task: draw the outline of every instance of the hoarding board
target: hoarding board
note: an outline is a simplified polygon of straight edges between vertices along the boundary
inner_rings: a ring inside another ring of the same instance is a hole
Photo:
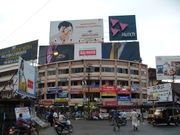
[[[140,53],[139,48],[139,42],[117,42],[119,43],[115,42],[117,43],[103,43],[102,46],[102,58],[105,59],[117,59],[121,60],[136,61],[141,61]]]
[[[166,79],[172,80],[174,75],[175,79],[180,79],[180,56],[156,56],[156,72],[157,80],[168,80]]]
[[[127,40],[137,40],[136,24],[135,15],[129,15],[125,16],[109,16],[109,37],[110,41]]]
[[[30,65],[28,65],[30,64],[21,58],[19,58],[19,66],[18,71],[17,86],[17,93],[28,97],[35,97],[36,95],[36,72],[35,68]]]
[[[100,59],[102,58],[102,54],[101,43],[89,43],[88,45],[84,44],[75,44],[74,54],[74,58],[75,60],[84,59]]]
[[[28,120],[31,118],[30,111],[29,113],[29,108],[27,107],[17,107],[16,109],[15,107],[15,111],[16,119],[20,118],[19,117],[19,114],[22,114],[23,119]]]
[[[18,45],[17,45],[3,49],[0,50],[0,65],[12,64],[13,63],[18,63],[19,59],[19,57],[21,57],[25,60],[32,60],[37,59],[37,52],[38,44],[38,40],[34,40],[36,41],[33,41],[25,43]]]
[[[53,45],[49,46],[40,46],[39,51],[39,64],[43,64],[55,62],[60,61],[70,60],[74,60],[74,45]],[[58,55],[56,56],[53,55],[53,51],[54,52],[57,51],[58,53]]]
[[[103,29],[103,19],[89,19],[87,20],[80,20],[62,21],[54,21],[50,22],[50,45],[57,45],[66,44],[85,43],[92,43],[103,42],[103,34],[104,36]]]
[[[164,102],[171,102],[172,100],[172,92],[171,83],[167,83],[165,84],[164,84],[153,86],[147,88],[147,100],[149,101]]]

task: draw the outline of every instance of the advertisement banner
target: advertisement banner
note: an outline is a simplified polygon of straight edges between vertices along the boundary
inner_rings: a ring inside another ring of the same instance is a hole
[[[180,56],[156,56],[156,72],[157,80],[169,80],[167,79],[171,80],[173,79],[173,75],[176,79],[180,79]]]
[[[18,71],[17,86],[17,91],[15,91],[19,94],[29,97],[35,97],[36,95],[36,71],[34,67],[30,65],[28,65],[30,64],[21,58],[19,58],[19,66]]]
[[[117,100],[120,101],[131,101],[131,97],[129,96],[117,96]]]
[[[37,59],[37,52],[38,44],[38,40],[34,40],[36,41],[33,41],[25,43],[18,45],[3,49],[0,49],[0,65],[12,64],[13,63],[18,63],[19,59],[19,57],[23,57],[22,58],[27,61],[29,60],[32,60]]]
[[[39,64],[44,64],[60,61],[70,60],[74,60],[74,45],[51,45],[49,46],[40,46],[39,51]],[[53,53],[55,52],[58,52],[58,55],[55,56]]]
[[[23,119],[27,120],[31,119],[31,114],[30,116],[29,108],[27,107],[17,107],[19,108],[15,108],[16,121],[19,117],[19,114],[22,114]]]
[[[110,41],[128,40],[137,40],[136,24],[135,15],[129,15],[125,16],[109,16],[109,37]]]
[[[151,101],[162,102],[171,102],[172,100],[172,92],[171,83],[165,83],[167,84],[155,85],[157,86],[148,87],[147,92],[147,100]]]
[[[101,43],[89,43],[88,45],[86,44],[75,44],[74,54],[74,58],[75,60],[84,59],[101,59],[102,57],[102,51],[101,47],[102,47]]]
[[[103,106],[114,106],[118,105],[118,101],[104,101],[102,102]]]
[[[141,61],[139,45],[139,42],[117,42],[115,43],[103,43],[102,46],[102,58],[105,59],[117,59],[121,60],[136,61]]]
[[[91,19],[87,20],[80,20],[62,21],[54,21],[50,22],[50,45],[56,45],[67,44],[88,43],[92,43],[103,42],[104,37],[102,36],[104,35],[103,28],[103,19]]]

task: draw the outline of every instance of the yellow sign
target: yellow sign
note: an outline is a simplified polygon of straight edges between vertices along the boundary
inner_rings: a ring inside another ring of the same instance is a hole
[[[66,98],[60,98],[58,99],[57,99],[53,102],[66,102],[70,101]]]

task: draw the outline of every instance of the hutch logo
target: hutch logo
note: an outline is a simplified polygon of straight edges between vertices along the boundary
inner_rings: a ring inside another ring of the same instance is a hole
[[[80,50],[79,52],[79,56],[89,56],[96,55],[96,50]]]

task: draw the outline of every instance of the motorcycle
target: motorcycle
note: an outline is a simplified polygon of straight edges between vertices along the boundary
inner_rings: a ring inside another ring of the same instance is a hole
[[[31,135],[39,135],[39,132],[37,128],[37,123],[36,125],[35,121],[29,121],[29,124],[27,126],[27,130],[18,128],[17,126],[13,126],[10,128],[9,129],[9,135],[28,135],[29,132],[31,132]]]
[[[58,135],[62,135],[63,130],[64,131],[67,131],[69,135],[70,134],[73,132],[73,127],[70,120],[66,120],[64,121],[56,121],[55,124],[55,130]]]

